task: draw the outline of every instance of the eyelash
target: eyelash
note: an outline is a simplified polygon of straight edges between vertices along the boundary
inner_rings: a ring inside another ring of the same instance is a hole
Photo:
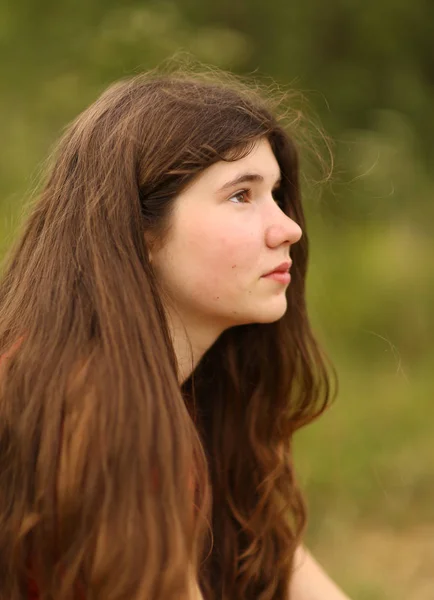
[[[244,190],[240,190],[234,194],[228,199],[230,200],[238,196],[243,195],[247,196],[248,199],[250,199],[251,195],[251,190],[249,189],[242,189]]]
[[[251,188],[246,188],[241,190],[240,190],[231,196],[229,199],[230,200],[233,198],[242,194],[246,196],[250,201],[251,197],[251,192],[252,192]],[[277,205],[283,210],[283,200],[278,198],[274,198]],[[273,190],[273,195],[278,195],[279,191],[278,187],[277,189]]]

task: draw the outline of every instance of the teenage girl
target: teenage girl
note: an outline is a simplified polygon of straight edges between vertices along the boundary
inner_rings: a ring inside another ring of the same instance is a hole
[[[308,247],[300,191],[297,146],[270,98],[229,77],[175,72],[145,74],[114,84],[68,127],[54,154],[52,167],[5,267],[0,286],[0,599],[58,600],[342,600],[346,598],[301,545],[306,520],[305,505],[295,477],[292,453],[292,434],[320,414],[330,399],[330,373],[309,325],[305,296]]]

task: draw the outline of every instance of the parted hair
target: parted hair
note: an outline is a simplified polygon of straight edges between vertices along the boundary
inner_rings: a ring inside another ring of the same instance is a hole
[[[168,72],[151,71],[115,83],[67,127],[53,153],[43,185],[5,262],[0,285],[0,534],[0,599],[21,600],[30,579],[36,583],[42,600],[192,600],[192,581],[199,581],[204,600],[288,600],[294,553],[306,524],[305,504],[294,473],[292,445],[294,431],[319,416],[331,398],[331,370],[311,331],[306,307],[305,284],[308,260],[308,235],[300,196],[299,163],[295,129],[300,115],[267,89],[219,72],[178,69]],[[150,251],[170,235],[171,212],[178,195],[199,173],[218,160],[234,160],[248,154],[259,139],[267,138],[280,166],[282,181],[278,194],[282,209],[300,225],[305,235],[291,250],[293,267],[286,314],[276,323],[240,325],[226,330],[203,357],[190,377],[180,387],[178,368],[164,308],[164,299],[150,259]]]

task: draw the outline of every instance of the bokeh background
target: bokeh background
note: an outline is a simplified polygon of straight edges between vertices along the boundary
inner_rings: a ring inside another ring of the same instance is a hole
[[[340,392],[331,410],[297,436],[296,449],[299,472],[311,511],[306,543],[327,570],[354,599],[434,599],[434,317],[434,173],[434,3],[430,0],[342,0],[291,2],[287,0],[150,1],[144,0],[37,0],[2,0],[0,7],[0,153],[0,255],[15,236],[27,195],[36,186],[41,166],[62,128],[113,80],[153,67],[181,49],[203,62],[239,73],[272,78],[280,85],[303,90],[311,109],[331,138],[335,164],[332,179],[326,184],[308,186],[305,201],[312,247],[308,287],[312,321],[338,372]]]

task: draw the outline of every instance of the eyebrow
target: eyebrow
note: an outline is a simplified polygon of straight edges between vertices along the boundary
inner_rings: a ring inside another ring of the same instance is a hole
[[[257,173],[244,173],[239,175],[235,178],[225,183],[218,191],[223,191],[236,185],[249,182],[256,182],[260,183],[264,182],[264,177]],[[279,175],[274,184],[273,187],[281,183],[281,175]]]

